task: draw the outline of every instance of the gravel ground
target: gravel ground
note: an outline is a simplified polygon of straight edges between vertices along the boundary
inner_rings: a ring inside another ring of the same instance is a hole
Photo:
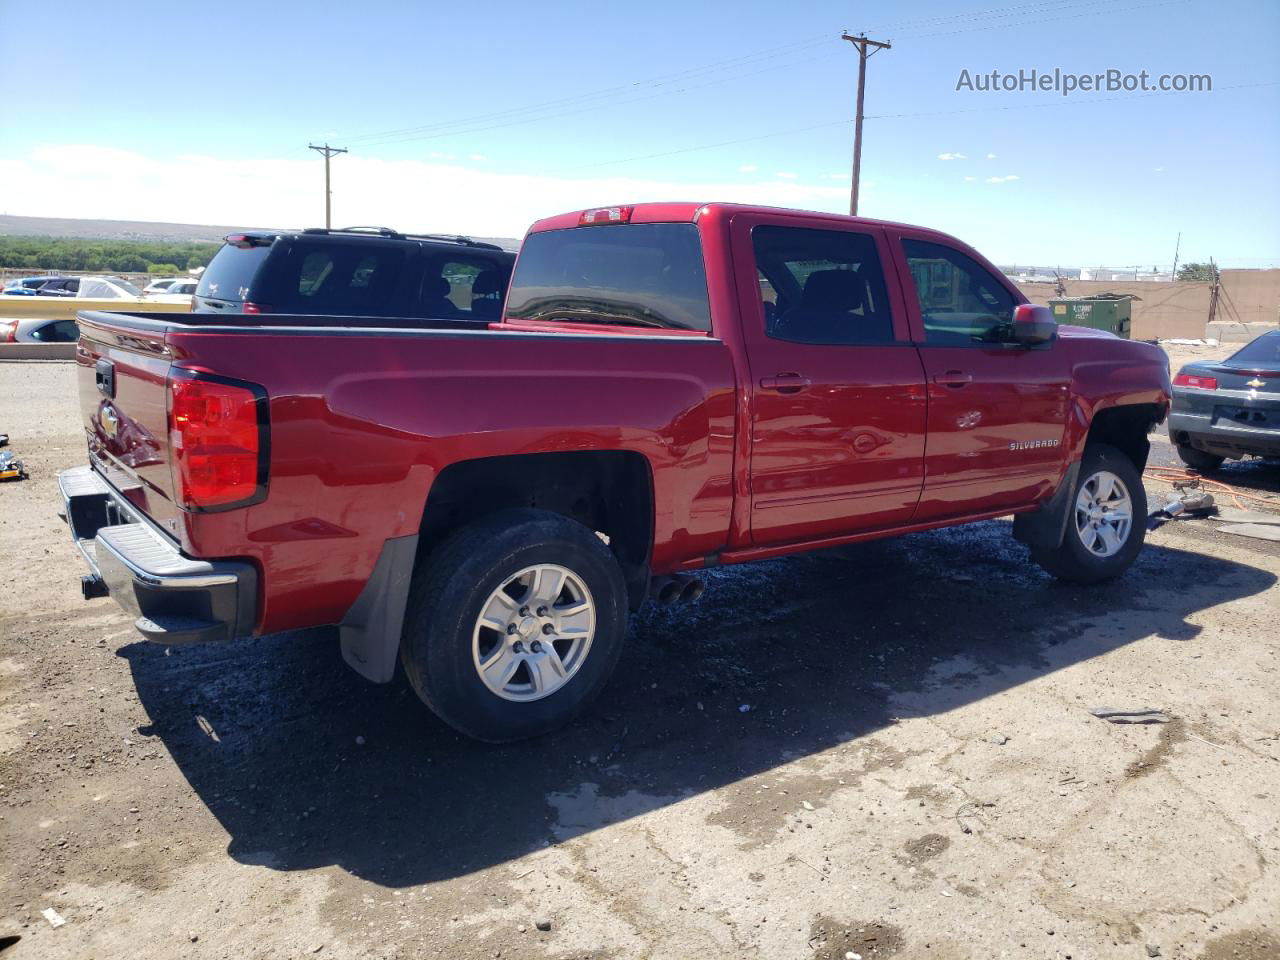
[[[1057,585],[1030,564],[1002,521],[712,572],[702,602],[637,617],[623,663],[601,704],[555,738],[499,748],[462,740],[431,717],[402,682],[372,686],[342,666],[332,634],[317,630],[228,645],[169,651],[141,643],[114,602],[79,599],[80,561],[57,518],[56,471],[82,462],[70,363],[0,363],[0,424],[33,477],[0,487],[0,932],[3,958],[836,958],[1274,958],[1280,955],[1280,544],[1223,535],[1208,521],[1176,521],[1152,533],[1141,559],[1121,582],[1087,590]],[[1229,465],[1221,477],[1280,513],[1280,470],[1258,463]],[[1120,727],[1090,716],[1090,706],[1163,709],[1168,724]],[[1174,463],[1168,442],[1156,438],[1153,463]]]

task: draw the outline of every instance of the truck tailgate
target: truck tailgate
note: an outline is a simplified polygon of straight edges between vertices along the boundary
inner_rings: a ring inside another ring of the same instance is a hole
[[[159,323],[152,330],[121,315],[79,313],[80,338],[76,357],[78,397],[91,461],[106,480],[137,508],[173,536],[177,531],[178,510],[174,502],[168,439],[166,377],[171,364],[171,354],[165,342],[165,327]]]

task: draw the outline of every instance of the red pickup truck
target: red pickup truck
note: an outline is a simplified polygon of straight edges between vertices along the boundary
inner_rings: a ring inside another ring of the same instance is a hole
[[[580,211],[536,222],[524,240],[501,319],[425,321],[323,316],[81,313],[77,360],[90,463],[61,475],[66,519],[92,571],[82,581],[86,597],[113,595],[148,639],[170,645],[334,624],[344,658],[370,681],[390,681],[398,658],[419,696],[451,726],[487,741],[542,734],[566,722],[599,695],[618,659],[630,608],[698,594],[701,569],[1007,515],[1036,562],[1059,578],[1092,583],[1122,574],[1142,546],[1147,508],[1141,479],[1151,430],[1166,418],[1171,395],[1167,358],[1158,347],[1056,324],[978,253],[950,236],[918,227],[825,214],[723,204],[661,203]]]

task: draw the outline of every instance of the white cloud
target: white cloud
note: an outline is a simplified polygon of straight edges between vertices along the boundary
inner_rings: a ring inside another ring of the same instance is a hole
[[[758,171],[759,167],[755,164],[744,164],[739,167],[739,172],[746,173],[753,173]]]
[[[967,156],[961,153],[952,152],[939,153],[937,159],[946,161],[953,160],[967,159]]]
[[[851,173],[832,173],[827,175],[829,179],[840,181],[847,181],[851,179]]]
[[[1021,179],[1016,175],[1008,175],[1004,176],[995,176],[986,178],[987,183],[997,184],[1014,181]]]
[[[1153,168],[1153,172],[1163,172],[1165,168],[1161,166]]]
[[[287,158],[266,156],[223,159],[191,154],[159,159],[130,151],[86,145],[40,146],[24,156],[9,152],[0,155],[0,174],[6,211],[15,215],[124,219],[288,228],[310,226],[323,221],[323,162],[313,154]],[[338,223],[386,223],[399,229],[512,237],[521,236],[532,221],[552,214],[619,203],[689,198],[841,212],[847,204],[847,191],[837,185],[819,186],[772,180],[748,183],[707,180],[678,181],[616,175],[557,177],[498,172],[452,163],[415,160],[391,161],[347,153],[332,160],[334,220]]]
[[[469,156],[469,160],[476,162],[486,162],[489,158],[483,154],[474,153]]]
[[[455,159],[455,155],[451,153],[437,152],[433,151],[428,154],[428,157],[432,159],[443,160],[447,160],[451,161]]]
[[[986,159],[989,160],[996,159],[997,154],[988,152],[986,155]]]
[[[791,180],[795,180],[798,176],[796,173],[784,171],[779,171],[774,175],[779,178]]]
[[[969,182],[976,181],[977,178],[974,176],[966,176],[962,179]]]

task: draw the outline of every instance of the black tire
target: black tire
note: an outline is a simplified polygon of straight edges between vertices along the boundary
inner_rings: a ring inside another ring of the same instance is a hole
[[[411,589],[400,650],[402,664],[411,686],[428,707],[447,724],[475,739],[496,743],[538,736],[565,725],[594,701],[602,691],[618,662],[627,626],[627,594],[622,572],[612,553],[590,529],[562,515],[534,509],[504,510],[456,532],[418,564]],[[595,632],[581,665],[559,689],[541,699],[521,702],[505,699],[489,689],[479,675],[473,659],[473,632],[486,600],[509,578],[526,567],[551,562],[572,571],[588,588],[596,609]]]
[[[1104,582],[1122,575],[1134,561],[1145,540],[1147,513],[1147,503],[1141,475],[1131,460],[1116,448],[1100,443],[1087,445],[1068,505],[1068,515],[1062,542],[1055,548],[1036,547],[1032,549],[1032,558],[1044,569],[1061,580],[1085,584]],[[1101,470],[1107,470],[1121,480],[1129,495],[1132,511],[1127,537],[1118,551],[1109,556],[1101,556],[1087,548],[1077,525],[1076,500],[1082,488]]]
[[[1206,453],[1188,445],[1178,444],[1176,450],[1179,457],[1187,466],[1202,472],[1211,472],[1221,467],[1226,457]]]

